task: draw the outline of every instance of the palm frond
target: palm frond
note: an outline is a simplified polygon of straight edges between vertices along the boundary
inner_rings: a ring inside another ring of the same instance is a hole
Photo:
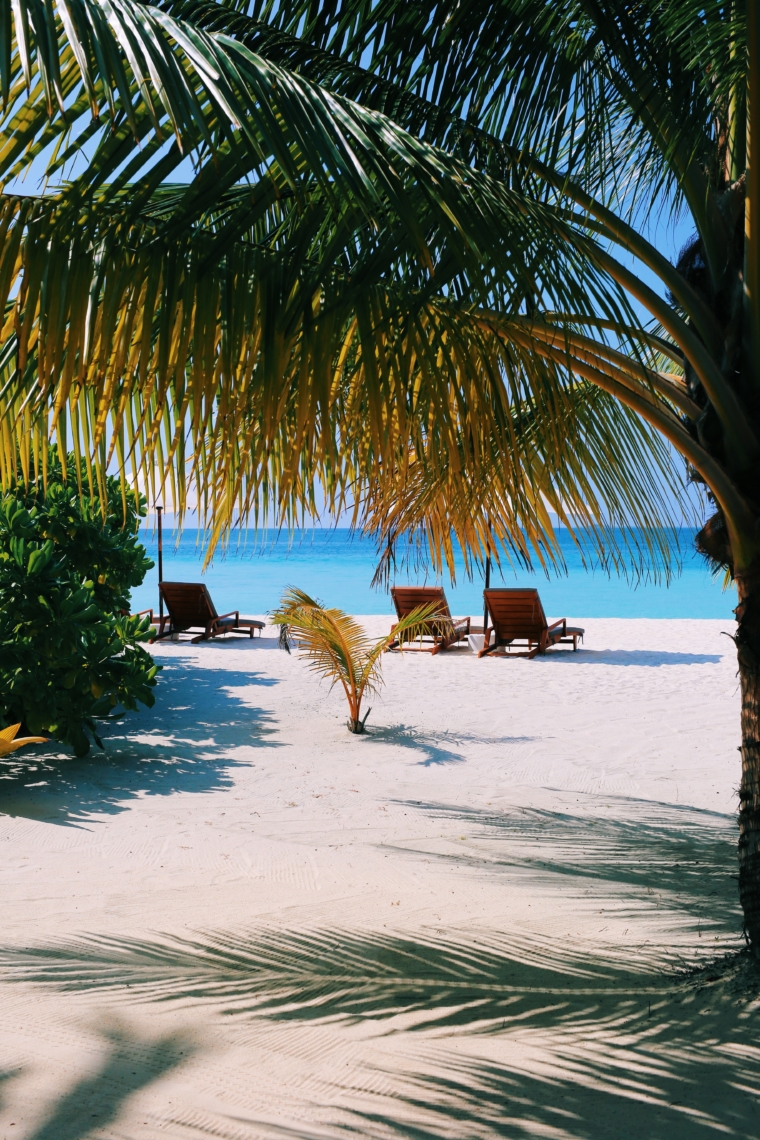
[[[508,30],[524,26],[529,8],[510,0],[491,63],[482,58],[496,14],[477,4],[478,18],[439,5],[444,32],[435,44],[423,22],[389,1],[370,11],[339,3],[317,15],[298,4],[286,12],[255,4],[61,0],[54,12],[38,0],[19,0],[0,70],[7,92],[0,147],[0,302],[3,306],[0,475],[4,484],[46,469],[50,441],[86,456],[91,481],[111,463],[154,498],[166,494],[182,519],[195,501],[211,549],[237,523],[295,523],[320,509],[354,507],[354,523],[390,539],[433,502],[436,521],[420,528],[438,563],[453,565],[450,520],[480,558],[487,518],[497,519],[502,543],[522,561],[562,566],[549,509],[601,557],[620,524],[645,528],[644,548],[665,560],[675,514],[656,490],[658,474],[677,479],[648,428],[581,392],[593,381],[689,443],[691,462],[700,461],[700,446],[677,416],[698,414],[682,384],[651,364],[651,345],[606,248],[610,235],[624,247],[634,239],[582,196],[609,194],[567,157],[583,140],[562,120],[563,142],[548,140],[544,110],[524,107],[533,84],[549,83],[545,112],[550,118],[574,68],[593,89],[592,18],[543,14],[522,81],[518,80]],[[707,377],[713,356],[679,315],[664,345],[680,361],[691,352]],[[38,195],[20,194],[17,179],[43,162],[48,183]],[[390,66],[404,26],[418,48],[415,65]],[[683,286],[684,316],[699,317],[699,303]],[[186,155],[196,166],[190,183],[175,181]],[[632,116],[605,88],[609,115]],[[493,83],[493,98],[480,85],[480,67]],[[523,110],[500,111],[519,92]],[[583,464],[568,442],[583,439]],[[580,189],[569,191],[568,172],[580,177]]]

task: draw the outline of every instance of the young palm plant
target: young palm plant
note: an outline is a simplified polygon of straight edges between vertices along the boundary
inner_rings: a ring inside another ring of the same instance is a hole
[[[280,626],[280,642],[289,652],[289,640],[293,642],[314,671],[331,682],[331,686],[341,683],[349,706],[348,730],[353,733],[363,734],[371,708],[361,717],[361,708],[364,697],[376,692],[382,682],[381,657],[391,643],[405,635],[411,640],[422,634],[436,609],[435,605],[419,607],[396,624],[392,632],[374,641],[369,639],[361,627],[351,616],[336,608],[326,608],[301,590],[289,588],[282,597],[279,609],[272,614],[273,623]]]

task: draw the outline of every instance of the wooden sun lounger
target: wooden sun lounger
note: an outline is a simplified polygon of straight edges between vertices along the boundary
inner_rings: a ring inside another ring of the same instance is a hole
[[[501,588],[484,590],[484,597],[490,623],[484,635],[484,647],[477,656],[497,655],[533,658],[556,644],[572,644],[575,651],[584,634],[583,628],[567,626],[567,619],[561,619],[549,625],[536,589],[516,589]],[[512,648],[516,642],[527,646],[527,651],[512,653]]]
[[[264,626],[263,622],[240,618],[239,611],[218,615],[205,584],[164,581],[158,586],[168,613],[160,623],[158,638],[198,629],[203,631],[191,639],[192,644],[228,633],[248,633],[252,639],[256,630],[260,633]]]
[[[432,617],[427,620],[422,638],[427,644],[412,645],[408,642],[395,640],[389,647],[390,651],[401,648],[427,652],[434,655],[463,640],[473,631],[468,618],[453,620],[443,587],[408,587],[391,587],[391,594],[399,621],[422,606],[436,605],[437,609]],[[391,633],[395,627],[395,622],[391,628]]]

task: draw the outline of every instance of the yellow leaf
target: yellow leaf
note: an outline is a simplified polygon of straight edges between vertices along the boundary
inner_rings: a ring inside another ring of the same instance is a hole
[[[20,723],[0,730],[0,757],[8,755],[12,752],[26,745],[34,743],[47,743],[47,738],[37,736],[29,737],[24,737],[16,739],[16,735],[20,727]]]

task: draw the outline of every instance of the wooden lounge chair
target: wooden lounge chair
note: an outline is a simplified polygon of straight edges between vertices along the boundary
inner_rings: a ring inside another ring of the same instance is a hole
[[[536,589],[518,589],[500,588],[484,590],[484,597],[490,623],[485,632],[484,646],[477,656],[493,655],[503,650],[501,655],[532,658],[557,644],[572,644],[577,651],[578,641],[583,639],[584,632],[583,628],[567,626],[567,619],[562,619],[549,625]],[[516,642],[527,646],[527,651],[512,653],[512,647]]]
[[[436,654],[460,641],[465,640],[472,631],[469,617],[455,621],[452,616],[442,587],[391,587],[391,594],[399,621],[422,606],[436,605],[437,609],[431,618],[426,620],[422,641],[429,643],[413,646],[406,642],[396,640],[389,646],[390,650],[405,648]],[[391,633],[395,627],[395,622],[391,629]]]
[[[205,584],[164,581],[158,586],[168,613],[160,623],[158,638],[198,629],[203,631],[191,639],[192,644],[228,633],[248,633],[252,639],[256,630],[260,633],[264,626],[263,622],[240,618],[239,611],[218,615]]]

